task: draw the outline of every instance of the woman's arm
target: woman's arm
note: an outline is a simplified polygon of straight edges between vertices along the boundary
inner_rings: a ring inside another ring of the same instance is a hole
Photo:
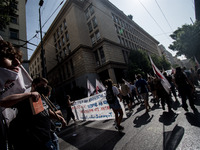
[[[4,98],[0,100],[0,106],[3,107],[7,108],[11,107],[19,102],[28,98],[33,97],[33,100],[36,101],[38,100],[40,96],[38,92],[29,92],[27,93],[15,94],[5,97]]]

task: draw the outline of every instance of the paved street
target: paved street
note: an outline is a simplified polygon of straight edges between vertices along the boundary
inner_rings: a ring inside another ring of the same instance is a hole
[[[139,105],[135,105],[133,113],[127,113],[127,118],[123,120],[122,124],[125,128],[122,132],[118,132],[114,127],[114,120],[96,121],[78,121],[76,125],[72,123],[67,127],[63,129],[58,133],[60,146],[60,150],[113,150],[111,149],[120,150],[175,150],[173,149],[182,150],[200,150],[200,111],[200,98],[194,101],[199,112],[193,113],[189,106],[189,111],[185,112],[176,102],[173,106],[174,110],[174,113],[167,113],[167,105],[165,111],[162,110],[161,107],[155,106],[151,102],[152,109],[149,113],[145,113],[144,106]],[[200,97],[200,88],[198,92],[198,97]]]

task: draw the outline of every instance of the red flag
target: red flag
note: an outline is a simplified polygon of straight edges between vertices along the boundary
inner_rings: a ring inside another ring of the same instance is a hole
[[[149,54],[149,58],[154,72],[161,81],[161,83],[164,88],[169,95],[170,91],[171,86],[169,82],[168,81],[160,71],[155,65],[152,60]]]
[[[100,91],[105,91],[106,88],[105,87],[100,81],[96,79],[96,94],[98,94],[100,89]]]

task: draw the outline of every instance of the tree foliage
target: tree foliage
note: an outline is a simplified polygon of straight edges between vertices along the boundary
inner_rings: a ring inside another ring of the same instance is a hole
[[[159,70],[169,70],[171,66],[169,62],[166,60],[164,56],[160,57],[156,55],[153,55],[151,56],[154,63]]]
[[[200,22],[198,21],[193,24],[189,25],[184,25],[180,28],[179,28],[170,35],[173,40],[176,40],[168,47],[171,49],[175,51],[178,51],[176,55],[179,56],[184,55],[188,58],[193,58],[195,55],[197,59],[200,60],[200,50],[199,52],[200,44]]]
[[[151,69],[151,67],[150,62],[149,62],[147,53],[141,50],[134,50],[130,52],[129,59],[128,67],[127,78],[132,81],[136,80],[135,79],[135,75],[140,74],[144,77]]]
[[[130,81],[134,81],[135,79],[135,75],[140,74],[144,77],[148,76],[147,75],[147,73],[153,75],[153,72],[152,67],[150,61],[146,52],[141,50],[134,50],[130,52],[129,59],[127,75],[127,77]],[[162,57],[160,57],[156,55],[153,55],[151,56],[154,63],[156,65],[158,69],[163,70],[163,69],[166,70],[170,69],[170,63],[167,61],[166,60],[164,56]]]
[[[15,16],[16,15],[17,7],[16,7],[18,2],[15,0],[0,0],[0,30],[4,30],[5,29],[7,25],[9,25],[11,18],[11,16]]]

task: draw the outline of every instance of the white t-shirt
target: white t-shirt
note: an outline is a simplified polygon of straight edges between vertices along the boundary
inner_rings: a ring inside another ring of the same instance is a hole
[[[113,94],[116,96],[120,93],[117,87],[116,86],[112,86]]]

